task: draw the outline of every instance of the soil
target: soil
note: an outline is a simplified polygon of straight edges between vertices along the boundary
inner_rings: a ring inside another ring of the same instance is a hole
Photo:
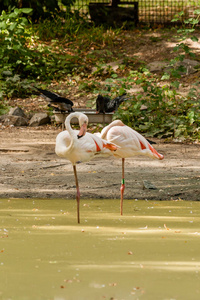
[[[7,198],[12,197],[19,198],[59,198],[74,199],[76,191],[72,166],[70,162],[64,159],[57,157],[54,150],[55,146],[55,138],[62,128],[49,125],[34,128],[24,127],[18,128],[1,126],[0,131],[1,140],[0,149],[0,198]],[[126,159],[125,170],[125,198],[130,199],[164,200],[179,199],[200,201],[200,191],[199,187],[200,173],[200,144],[165,143],[164,141],[153,139],[156,143],[155,148],[166,157],[161,161],[154,160],[144,157],[138,157]],[[99,158],[89,162],[77,165],[80,188],[82,198],[120,198],[121,170],[121,160],[111,157],[107,159]],[[163,60],[172,56],[172,50],[175,44],[163,40],[158,30],[153,32],[149,32],[139,38],[140,33],[133,32],[127,34],[127,38],[122,41],[123,46],[128,56],[134,55],[138,56],[147,63],[156,60]],[[29,114],[34,111],[44,111],[46,108],[46,102],[40,98],[28,99],[10,99],[8,103],[12,106],[19,105]],[[199,75],[199,71],[184,78],[182,78],[183,88],[187,89],[190,85]],[[77,97],[75,103],[75,107],[84,107],[89,98],[88,96]],[[144,188],[144,181],[149,181],[154,185],[156,189]],[[192,47],[194,51],[199,57],[199,43],[193,43]],[[71,95],[78,93],[78,86],[71,89]]]
[[[56,135],[62,130],[54,127],[39,127],[35,129],[25,128],[6,128],[1,132],[0,161],[0,198],[59,198],[74,199],[76,190],[72,166],[70,162],[64,159],[57,157],[54,150]],[[154,140],[156,149],[166,157],[161,161],[151,159],[144,157],[138,157],[126,159],[125,170],[125,199],[166,200],[176,199],[191,200],[200,200],[200,191],[199,187],[200,177],[200,145],[196,144],[183,144],[165,143],[159,140]],[[78,164],[77,169],[81,194],[81,198],[120,198],[121,170],[121,160],[113,157],[108,158],[99,158],[86,163]],[[150,181],[156,189],[144,188],[144,181]]]

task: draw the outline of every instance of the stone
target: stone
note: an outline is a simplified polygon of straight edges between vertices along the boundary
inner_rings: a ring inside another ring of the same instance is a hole
[[[50,118],[47,113],[38,113],[34,114],[30,121],[29,126],[33,127],[36,126],[44,125],[50,123]]]
[[[6,126],[6,125],[11,126],[9,125],[18,126],[28,126],[28,120],[27,122],[26,118],[20,116],[10,115],[4,115],[0,117],[0,122]]]
[[[182,75],[189,75],[194,73],[198,71],[197,70],[196,67],[200,67],[200,63],[198,61],[187,59],[182,60],[184,61],[179,61],[173,66],[169,66],[163,70],[167,73],[170,73],[170,70],[174,68],[176,69],[181,66],[182,66],[186,69],[183,71],[179,73]]]
[[[23,110],[19,107],[12,107],[9,112],[8,114],[11,115],[20,116],[21,117],[26,118],[26,116]]]
[[[143,180],[143,189],[151,189],[156,190],[157,189],[151,182],[147,180]]]
[[[121,66],[119,65],[123,64],[123,60],[119,60],[117,61],[111,62],[106,64],[102,66],[103,72],[103,74],[106,74],[108,69],[110,68],[111,69],[115,72],[116,72],[116,70]],[[98,68],[97,67],[93,67],[92,69],[92,73],[93,73],[97,72]]]
[[[155,61],[153,62],[152,62],[148,64],[147,65],[148,68],[150,72],[159,72],[163,71],[166,67],[168,67],[169,64],[167,62],[159,61]]]
[[[169,63],[161,61],[155,61],[148,64],[147,65],[148,68],[150,72],[160,72],[165,71],[163,72],[170,73],[171,71],[171,69],[176,69],[181,66],[182,66],[186,69],[182,72],[179,73],[182,75],[189,75],[194,73],[197,71],[196,67],[200,67],[200,63],[198,61],[187,59],[182,60],[184,61],[178,61],[174,66],[170,66]]]

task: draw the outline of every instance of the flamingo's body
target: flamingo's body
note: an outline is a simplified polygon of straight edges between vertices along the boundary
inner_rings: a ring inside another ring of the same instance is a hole
[[[80,190],[79,192],[78,180],[76,170],[76,164],[82,162],[90,161],[92,159],[96,156],[106,156],[113,155],[113,151],[116,151],[117,147],[113,144],[105,140],[104,140],[97,136],[86,132],[87,128],[88,120],[87,116],[80,112],[71,113],[66,119],[65,124],[66,130],[59,133],[56,139],[56,144],[55,151],[58,156],[68,159],[72,163],[74,171],[75,178],[77,191],[77,209],[78,223],[80,223],[79,212]],[[70,125],[70,120],[75,117],[79,119],[80,131],[72,129]]]
[[[103,129],[101,133],[101,138],[113,143],[119,148],[114,152],[114,156],[122,158],[122,174],[121,197],[121,216],[123,213],[123,196],[125,187],[124,178],[124,164],[125,158],[132,157],[138,155],[143,155],[148,156],[151,158],[155,158],[161,160],[165,157],[156,151],[146,139],[140,134],[138,132],[127,126],[120,120],[115,120],[110,124]]]

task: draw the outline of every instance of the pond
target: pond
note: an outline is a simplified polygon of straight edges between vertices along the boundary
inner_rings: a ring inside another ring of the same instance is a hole
[[[77,225],[76,216],[76,200],[38,199],[0,199],[0,299],[5,300],[90,300],[107,299],[111,300],[144,299],[151,300],[186,299],[200,299],[200,202],[168,201],[150,201],[124,200],[124,215],[120,217],[119,208],[119,200],[81,200],[81,223]]]

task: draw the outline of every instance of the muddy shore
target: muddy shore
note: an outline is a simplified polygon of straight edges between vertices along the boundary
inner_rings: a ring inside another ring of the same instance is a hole
[[[25,128],[6,128],[0,132],[1,137],[0,152],[0,198],[58,198],[75,199],[75,185],[73,171],[71,163],[64,159],[57,157],[54,151],[56,135],[60,132],[60,129],[53,128],[43,129],[39,127],[35,129]],[[138,157],[127,159],[125,166],[125,199],[169,200],[173,199],[192,200],[196,201],[200,200],[200,145],[195,144],[191,145],[167,143],[157,140],[156,141],[155,149],[166,156],[163,161],[152,160],[145,157]],[[113,198],[120,199],[121,171],[121,160],[113,157],[107,159],[99,158],[87,163],[78,164],[77,168],[81,194],[81,198],[93,198],[97,199],[102,198]],[[150,181],[157,189],[144,188],[144,181]]]

